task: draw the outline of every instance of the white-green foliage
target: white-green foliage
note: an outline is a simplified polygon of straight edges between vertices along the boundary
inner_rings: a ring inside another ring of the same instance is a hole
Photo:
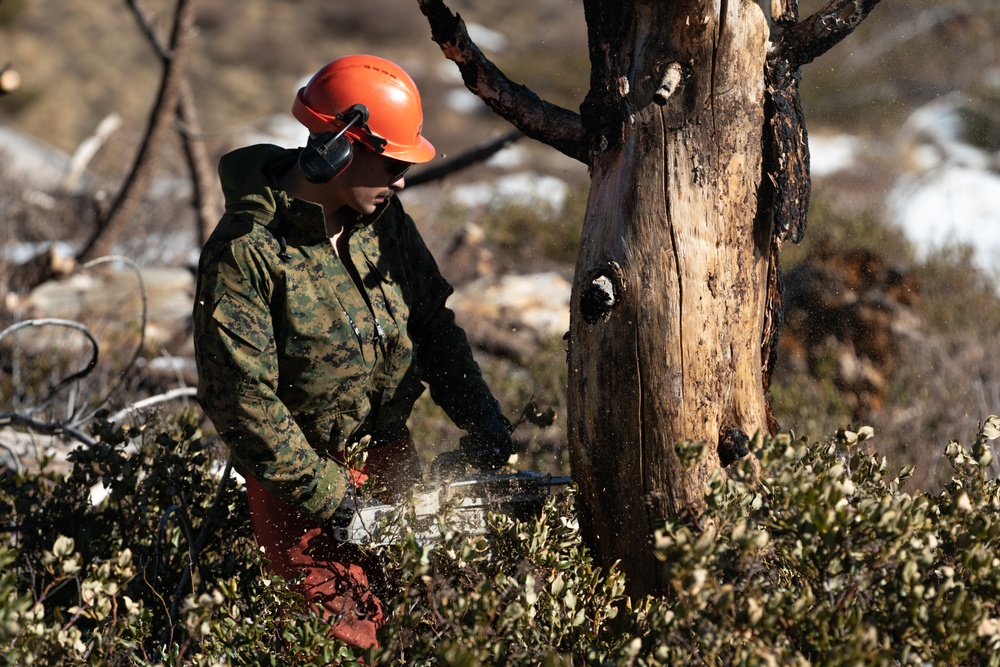
[[[549,503],[539,518],[523,521],[494,515],[489,536],[470,538],[449,532],[434,549],[408,541],[383,551],[394,592],[391,618],[380,634],[381,648],[363,657],[370,664],[395,665],[814,665],[1000,664],[1000,485],[986,476],[1000,419],[989,417],[969,450],[952,441],[945,450],[955,478],[940,495],[903,492],[908,470],[890,474],[883,459],[867,450],[871,429],[846,430],[822,444],[788,436],[754,442],[760,477],[746,463],[710,481],[707,510],[698,516],[665,520],[654,537],[668,591],[664,598],[629,599],[621,572],[596,568],[576,529],[572,497]],[[6,478],[0,502],[2,524],[21,527],[11,545],[0,546],[0,661],[20,665],[282,665],[297,657],[300,664],[355,664],[356,652],[326,636],[326,627],[318,617],[301,611],[301,600],[282,580],[268,578],[253,544],[240,488],[218,489],[195,429],[179,425],[150,438],[130,465],[118,452],[126,434],[103,433],[108,449],[78,456],[74,473],[67,480],[44,475]],[[75,504],[95,474],[119,489],[101,509]],[[215,524],[187,583],[183,568],[205,520]],[[681,460],[696,458],[702,447],[684,442]]]

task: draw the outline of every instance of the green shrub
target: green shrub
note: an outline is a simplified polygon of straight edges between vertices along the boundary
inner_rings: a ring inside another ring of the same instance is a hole
[[[596,568],[576,528],[573,493],[551,500],[538,518],[527,521],[491,515],[489,535],[474,537],[448,532],[434,548],[409,541],[381,550],[394,590],[391,619],[380,633],[381,647],[363,657],[368,665],[724,665],[791,664],[799,665],[1000,664],[1000,485],[987,474],[993,459],[991,440],[1000,435],[1000,418],[989,417],[969,450],[952,441],[944,451],[955,475],[940,495],[903,491],[910,469],[891,475],[884,458],[869,450],[872,429],[843,430],[823,443],[785,435],[752,443],[761,470],[757,479],[747,463],[715,476],[707,489],[708,510],[698,518],[664,520],[655,535],[655,553],[663,563],[667,595],[630,600],[620,571]],[[252,539],[241,489],[211,475],[212,451],[184,414],[150,433],[95,426],[100,445],[74,456],[74,471],[63,480],[47,474],[8,476],[0,500],[0,517],[15,539],[0,549],[0,661],[21,665],[279,665],[296,655],[302,664],[357,664],[357,652],[326,637],[322,620],[301,610],[301,599],[281,580],[267,576]],[[85,496],[96,479],[111,483],[111,497],[97,508]],[[682,459],[698,456],[703,447],[684,443]],[[136,444],[139,453],[125,458],[121,444]],[[186,578],[188,558],[196,564]]]
[[[322,619],[305,613],[289,624],[279,610],[300,605],[302,599],[277,578],[266,577],[250,526],[244,491],[227,478],[222,483],[211,467],[219,462],[195,425],[193,413],[180,413],[155,429],[123,428],[99,421],[92,426],[93,447],[81,447],[71,453],[72,471],[64,477],[51,472],[6,474],[0,494],[0,521],[15,538],[0,554],[2,664],[19,665],[214,665],[219,664],[282,665],[287,660],[281,647],[293,646],[316,658],[314,665],[353,659],[356,652],[327,637]],[[108,498],[95,507],[90,501],[91,488],[100,482],[110,489]]]

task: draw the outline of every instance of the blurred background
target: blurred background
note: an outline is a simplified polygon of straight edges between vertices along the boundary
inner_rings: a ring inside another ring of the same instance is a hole
[[[1000,412],[1000,305],[996,296],[1000,248],[1000,10],[995,0],[883,0],[855,34],[803,70],[802,95],[810,137],[814,193],[805,241],[784,251],[786,324],[771,396],[781,428],[818,439],[859,422],[876,428],[875,447],[895,466],[916,465],[913,485],[931,489],[942,482],[941,454],[950,438],[969,443],[985,415]],[[139,265],[147,293],[148,325],[138,332],[143,301],[133,275],[110,264],[80,272],[70,260],[133,165],[160,83],[162,64],[125,1],[0,0],[0,68],[7,62],[21,75],[20,88],[0,98],[0,327],[31,317],[65,317],[86,322],[102,342],[101,367],[74,388],[77,405],[116,387],[111,407],[194,383],[188,324],[198,246],[189,174],[178,134],[170,133],[142,206],[115,249]],[[565,472],[565,350],[570,282],[589,184],[585,166],[524,138],[480,165],[400,194],[457,291],[452,303],[506,412],[515,421],[528,403],[556,412],[551,428],[522,424],[514,433],[526,450],[522,466],[545,472]],[[425,133],[445,159],[501,136],[513,129],[464,88],[455,65],[443,57],[415,0],[368,0],[364,3],[200,0],[187,70],[203,140],[211,161],[235,147],[260,142],[301,146],[304,132],[290,116],[291,99],[306,77],[328,61],[348,53],[369,52],[395,60],[410,72],[424,95]],[[448,5],[465,19],[474,40],[507,75],[552,102],[576,111],[588,88],[589,68],[583,7],[579,0],[513,0],[499,4],[456,0]],[[0,339],[0,406],[36,406],[85,349],[74,332],[33,329]],[[422,400],[411,426],[428,454],[456,446],[458,434],[429,400]],[[142,3],[163,35],[170,31],[175,2],[150,0]],[[52,279],[36,287],[28,275],[43,261]],[[81,171],[73,171],[93,147],[95,135],[104,138]],[[801,0],[803,17],[826,3]]]

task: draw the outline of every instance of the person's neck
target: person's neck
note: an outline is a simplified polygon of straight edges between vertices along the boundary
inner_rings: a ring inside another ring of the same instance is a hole
[[[315,184],[306,180],[299,169],[294,166],[278,178],[277,186],[290,197],[319,204],[323,209],[327,235],[333,240],[351,226],[345,207],[339,202],[333,201],[330,195],[330,191],[326,184]]]

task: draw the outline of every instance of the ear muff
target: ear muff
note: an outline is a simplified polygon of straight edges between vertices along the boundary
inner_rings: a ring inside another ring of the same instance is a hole
[[[320,184],[328,182],[341,174],[351,163],[353,156],[353,139],[345,133],[353,126],[359,124],[363,126],[367,122],[369,115],[367,108],[360,104],[355,104],[339,118],[346,123],[339,131],[310,136],[306,146],[301,152],[298,161],[298,165],[305,179],[311,183]]]
[[[334,135],[325,135],[311,136],[305,148],[301,151],[298,162],[298,166],[305,179],[311,183],[318,184],[326,183],[340,175],[349,165],[353,157],[353,149],[351,140],[348,136],[341,134],[333,138],[328,138]]]

